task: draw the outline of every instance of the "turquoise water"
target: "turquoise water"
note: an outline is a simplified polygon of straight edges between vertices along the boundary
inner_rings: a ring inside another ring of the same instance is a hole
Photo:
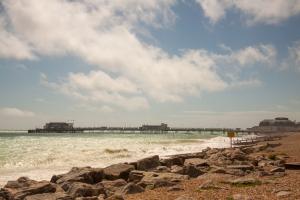
[[[35,179],[50,179],[53,174],[63,173],[67,171],[72,167],[76,166],[80,167],[84,166],[101,167],[120,162],[131,161],[148,156],[157,154],[163,156],[181,153],[200,151],[208,146],[213,147],[227,147],[229,144],[228,139],[221,134],[199,133],[140,134],[136,133],[129,134],[119,133],[110,134],[106,133],[55,134],[57,133],[46,134],[8,133],[0,133],[0,185],[3,185],[7,180],[15,179],[20,176],[28,176]]]

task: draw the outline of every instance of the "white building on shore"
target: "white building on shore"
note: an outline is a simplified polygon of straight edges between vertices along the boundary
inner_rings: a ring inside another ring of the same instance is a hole
[[[266,119],[261,121],[258,126],[254,126],[254,127],[248,129],[248,130],[256,132],[287,132],[300,131],[300,122],[292,121],[285,117],[278,117],[274,119]]]

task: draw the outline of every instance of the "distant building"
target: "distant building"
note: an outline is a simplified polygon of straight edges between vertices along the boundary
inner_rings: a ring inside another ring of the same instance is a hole
[[[46,123],[45,127],[44,125],[44,130],[51,132],[65,132],[73,130],[73,123],[59,122],[49,122],[51,123]]]
[[[142,125],[139,129],[142,131],[168,131],[169,129],[168,125],[164,123],[161,123],[161,125]]]
[[[296,123],[295,121],[292,121],[285,117],[278,117],[274,119],[268,119],[262,120],[259,124],[259,126],[255,126],[247,130],[261,132],[276,132],[287,131],[285,132],[292,131],[296,131],[300,130],[300,122]]]

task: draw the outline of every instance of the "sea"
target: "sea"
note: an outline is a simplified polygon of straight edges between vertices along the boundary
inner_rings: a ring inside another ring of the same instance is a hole
[[[53,174],[67,173],[73,167],[82,167],[86,166],[97,167],[103,167],[117,163],[134,161],[152,155],[157,155],[164,157],[170,155],[193,152],[198,152],[208,147],[213,147],[221,148],[230,146],[230,140],[222,133],[200,132],[191,132],[187,133],[183,132],[160,134],[124,133],[57,133],[29,134],[25,132],[11,132],[0,132],[0,186],[2,186],[9,180],[15,180],[19,177],[24,176],[37,180],[50,180]]]

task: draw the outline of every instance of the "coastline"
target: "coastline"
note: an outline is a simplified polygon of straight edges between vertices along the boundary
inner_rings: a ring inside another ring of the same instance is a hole
[[[208,146],[215,147],[224,147],[229,146],[229,141],[224,137],[215,137],[197,134],[181,135],[139,135],[79,134],[75,135],[71,134],[50,134],[39,136],[18,136],[0,137],[0,173],[0,187],[5,185],[8,180],[14,180],[21,176],[28,176],[35,180],[48,180],[56,173],[67,173],[73,166],[80,167],[88,166],[97,167],[105,167],[109,165],[121,162],[131,162],[149,156],[158,154],[162,157],[175,154],[194,152],[200,151]]]
[[[255,190],[262,190],[265,192],[254,196],[258,199],[273,199],[271,197],[277,198],[277,192],[269,191],[282,182],[291,184],[290,188],[280,191],[286,192],[287,199],[294,199],[300,197],[299,189],[295,189],[294,184],[300,183],[300,176],[298,171],[290,171],[284,169],[284,162],[299,161],[299,148],[297,144],[300,140],[300,134],[295,133],[283,138],[279,141],[268,142],[262,142],[251,147],[236,147],[232,149],[227,148],[211,149],[206,149],[202,152],[177,155],[173,155],[168,158],[159,159],[158,155],[150,157],[135,162],[112,165],[104,168],[73,168],[69,173],[53,176],[51,182],[47,181],[34,181],[22,178],[17,181],[9,182],[0,193],[0,198],[7,199],[16,195],[20,195],[25,189],[28,193],[28,188],[32,189],[42,185],[52,188],[51,192],[40,189],[38,193],[31,193],[24,196],[20,199],[33,199],[37,196],[41,199],[76,199],[74,197],[87,196],[79,199],[101,199],[101,195],[108,199],[121,198],[116,196],[121,194],[125,199],[135,200],[136,199],[175,199],[184,196],[189,196],[184,199],[201,199],[205,197],[207,199],[224,199],[233,198],[236,192],[241,196],[252,198],[252,196],[246,195]],[[234,181],[238,179],[247,179],[250,185],[239,187],[234,186],[233,182],[224,183],[229,180]],[[264,162],[265,166],[261,166],[259,162]],[[274,158],[269,157],[271,154],[276,156]],[[287,155],[291,154],[290,158],[283,154]],[[86,193],[87,190],[93,193]],[[27,184],[25,188],[23,183]],[[213,182],[205,183],[212,180]],[[280,141],[281,145],[277,145]],[[208,184],[203,186],[204,183]]]

